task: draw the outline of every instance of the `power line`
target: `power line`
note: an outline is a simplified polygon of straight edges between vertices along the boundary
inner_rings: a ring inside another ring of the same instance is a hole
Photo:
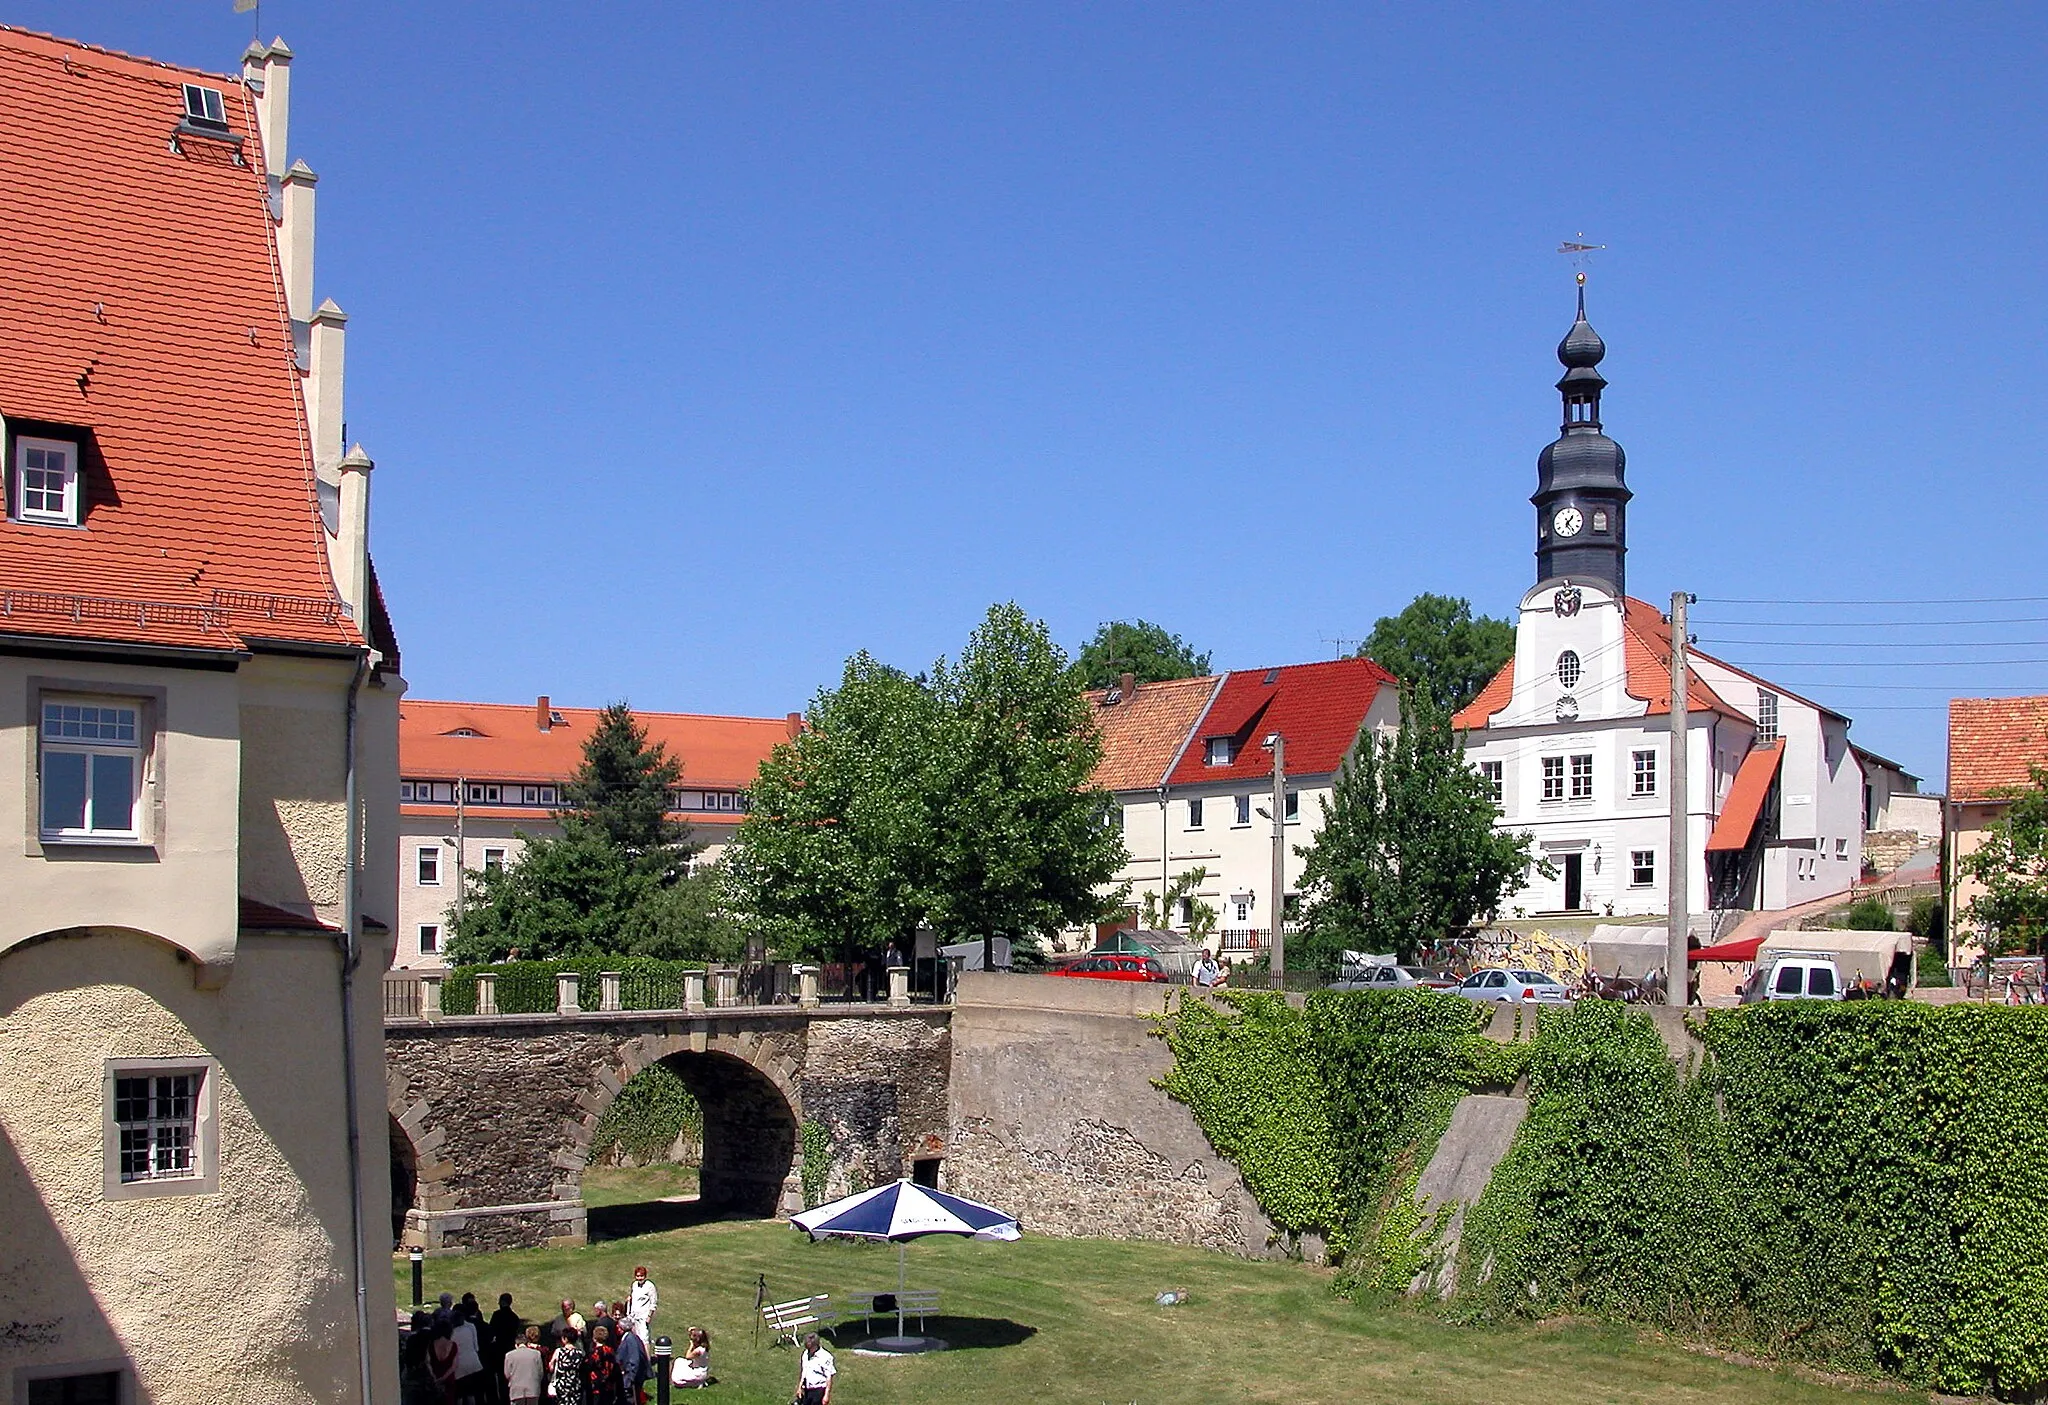
[[[1955,686],[1951,684],[1918,685],[1885,683],[1858,684],[1827,681],[1823,686],[1835,690],[1876,691],[1928,691],[1955,694]],[[1975,687],[1995,692],[2009,692],[2019,696],[2036,696],[2048,686],[2039,684],[1976,684]],[[1984,694],[1971,694],[1978,697]]]
[[[1797,630],[1806,629],[1963,628],[1981,626],[2048,623],[2048,616],[2034,617],[2008,617],[1968,620],[1935,620],[1799,621],[1744,619],[1693,619],[1696,628],[1735,627]]]
[[[1736,665],[1746,670],[1810,668],[1925,668],[1929,667],[1970,668],[1998,667],[2007,665],[2032,666],[2048,664],[2048,658],[2027,658],[2023,659],[1965,659],[1854,661],[1830,660],[1774,660],[1763,663],[1743,663]]]
[[[1699,596],[1695,598],[1699,603],[1716,604],[1757,605],[1772,607],[1875,607],[1883,606],[1923,607],[1962,605],[2011,604],[2048,604],[2048,597],[1997,597],[1926,599],[1811,600],[1720,597]]]
[[[1705,642],[1718,644],[1783,648],[1801,648],[1866,649],[1879,648],[1902,649],[1923,649],[1949,647],[2004,648],[2031,648],[2048,647],[2048,640],[1960,640],[1946,639],[1923,641],[1846,641],[1824,640],[1716,638],[1711,636],[1695,636]]]

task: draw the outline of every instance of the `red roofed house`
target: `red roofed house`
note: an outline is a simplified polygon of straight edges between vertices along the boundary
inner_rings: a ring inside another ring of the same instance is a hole
[[[461,898],[461,872],[515,863],[528,837],[560,834],[561,785],[576,771],[599,714],[597,709],[554,707],[545,695],[530,706],[406,700],[400,710],[399,924],[395,960],[402,967],[442,966],[447,927]],[[684,782],[672,798],[671,817],[690,825],[700,862],[716,862],[747,812],[747,794],[762,761],[801,726],[801,717],[763,718],[636,712],[638,722],[684,766]]]
[[[1986,829],[2007,813],[2009,792],[2031,785],[2030,766],[2048,766],[2048,695],[2006,698],[1955,698],[1949,704],[1948,776],[1949,850],[1946,869],[1952,888],[1948,904],[1959,934],[1969,926],[1965,913],[1970,902],[1982,892],[1981,884],[1960,874],[1958,864],[1982,843]]]
[[[313,172],[286,162],[290,50],[253,45],[238,76],[184,69],[0,26],[0,229],[0,788],[13,832],[0,843],[0,1301],[0,1354],[16,1402],[397,1401],[380,986],[396,904],[398,653],[367,557],[369,458],[341,445],[341,312],[310,306]],[[249,1329],[218,1350],[224,1310]]]
[[[1271,891],[1273,736],[1285,738],[1286,889],[1277,906],[1289,907],[1303,861],[1293,849],[1311,844],[1337,769],[1363,729],[1398,726],[1398,693],[1390,675],[1368,659],[1346,659],[1092,692],[1105,756],[1094,779],[1119,798],[1129,863],[1118,880],[1130,882],[1134,906],[1192,868],[1207,870],[1196,896],[1218,908],[1225,949],[1248,953],[1264,949],[1277,902]],[[1187,926],[1186,907],[1171,916],[1176,927]]]
[[[1492,784],[1503,827],[1528,832],[1556,876],[1535,873],[1508,905],[1526,914],[1655,915],[1669,911],[1671,632],[1662,612],[1624,591],[1626,489],[1622,448],[1600,431],[1603,343],[1585,320],[1582,294],[1578,319],[1558,348],[1565,418],[1560,438],[1541,453],[1536,507],[1538,582],[1520,601],[1514,657],[1454,722],[1468,732],[1466,753]],[[1861,872],[1865,774],[1848,740],[1849,719],[1727,663],[1694,651],[1688,686],[1688,910],[1782,908],[1848,890]]]

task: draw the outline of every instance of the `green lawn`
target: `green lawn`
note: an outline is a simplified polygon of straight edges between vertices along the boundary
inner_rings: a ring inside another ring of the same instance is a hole
[[[1660,1401],[1829,1402],[1872,1399],[1870,1391],[1730,1364],[1633,1330],[1579,1320],[1499,1329],[1460,1327],[1403,1307],[1360,1308],[1330,1295],[1328,1272],[1298,1263],[1253,1263],[1205,1251],[1132,1243],[1027,1237],[1014,1245],[929,1238],[909,1246],[910,1286],[940,1289],[945,1316],[931,1327],[958,1349],[924,1358],[881,1360],[853,1356],[860,1324],[839,1333],[841,1375],[834,1402],[909,1405],[1004,1405],[1008,1402],[1317,1402],[1456,1402],[1460,1405]],[[718,1386],[706,1396],[677,1395],[707,1405],[786,1405],[793,1393],[796,1357],[788,1347],[755,1346],[751,1323],[757,1273],[765,1276],[771,1299],[894,1287],[897,1265],[893,1246],[809,1241],[782,1222],[720,1222],[570,1250],[529,1250],[428,1261],[427,1293],[474,1291],[487,1310],[504,1290],[529,1317],[544,1318],[565,1293],[585,1302],[601,1291],[623,1298],[634,1264],[646,1264],[662,1295],[656,1330],[680,1339],[691,1324],[710,1328]],[[1186,1289],[1189,1303],[1164,1309],[1151,1300],[1164,1289]],[[410,1294],[403,1260],[396,1267],[401,1302]]]
[[[584,1199],[587,1206],[598,1207],[646,1202],[696,1194],[698,1189],[698,1169],[667,1162],[638,1167],[593,1167],[586,1169],[583,1182]]]

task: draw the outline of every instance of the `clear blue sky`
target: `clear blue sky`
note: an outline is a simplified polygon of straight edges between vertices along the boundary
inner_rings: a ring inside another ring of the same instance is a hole
[[[1709,598],[1851,601],[2045,595],[2043,141],[2045,11],[2023,6],[1417,6],[453,4],[269,0],[261,25],[295,47],[293,149],[321,174],[317,291],[350,311],[349,429],[378,459],[372,540],[416,695],[772,714],[801,706],[855,648],[913,668],[955,649],[991,600],[1016,598],[1073,648],[1105,618],[1153,618],[1240,668],[1322,658],[1424,589],[1506,615],[1531,580],[1533,460],[1558,423],[1553,348],[1571,318],[1570,267],[1552,250],[1575,231],[1613,247],[1592,268],[1591,318],[1609,343],[1606,425],[1630,453],[1632,594],[1699,593],[1702,644],[1856,716],[1855,738],[1941,783],[1947,694],[2048,688],[2048,664],[1825,669],[1812,659],[2048,659],[2048,646],[1822,650],[1811,640],[2048,640],[2048,622],[1946,630],[1949,619],[2048,617],[2048,606],[1717,606]],[[252,31],[226,0],[14,0],[9,21],[156,57],[230,70]],[[1803,625],[1906,618],[1934,623],[1888,634]]]

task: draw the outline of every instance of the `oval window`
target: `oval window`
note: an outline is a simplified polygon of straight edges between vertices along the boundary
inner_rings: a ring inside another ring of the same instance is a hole
[[[1557,677],[1562,687],[1569,690],[1577,686],[1581,677],[1581,660],[1574,650],[1566,650],[1559,655],[1556,666]]]

